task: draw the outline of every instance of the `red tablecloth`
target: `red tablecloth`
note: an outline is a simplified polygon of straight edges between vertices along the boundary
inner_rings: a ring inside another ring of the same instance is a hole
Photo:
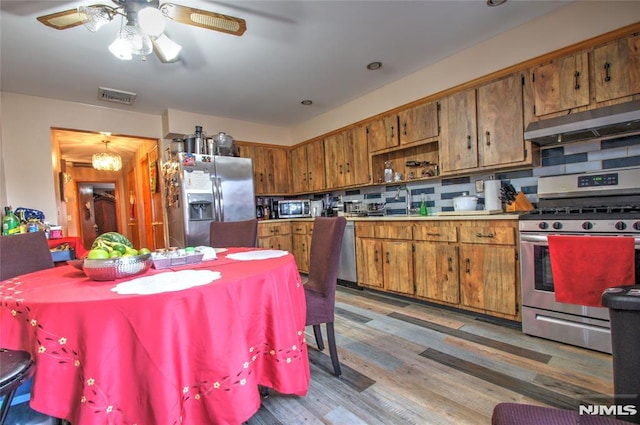
[[[53,268],[0,282],[0,346],[31,351],[36,361],[31,406],[38,411],[69,420],[73,425],[96,424],[135,424],[140,425],[183,424],[239,424],[252,416],[260,406],[258,383],[280,392],[305,396],[309,385],[309,366],[304,332],[306,307],[304,291],[295,261],[291,254],[278,258],[249,261],[232,260],[219,253],[218,258],[187,268],[219,271],[223,277],[208,284],[184,290],[150,295],[121,295],[110,290],[126,279],[110,282],[93,282],[72,266]],[[145,276],[168,271],[151,269]]]

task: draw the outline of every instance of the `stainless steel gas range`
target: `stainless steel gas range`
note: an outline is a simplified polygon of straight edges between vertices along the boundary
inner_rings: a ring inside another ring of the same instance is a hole
[[[610,326],[608,309],[603,307],[593,307],[557,302],[555,298],[547,236],[553,234],[588,236],[625,236],[634,238],[636,250],[636,284],[640,283],[640,167],[557,176],[541,177],[538,181],[538,209],[520,217],[519,231],[521,252],[522,312],[523,332],[532,335],[611,354]]]

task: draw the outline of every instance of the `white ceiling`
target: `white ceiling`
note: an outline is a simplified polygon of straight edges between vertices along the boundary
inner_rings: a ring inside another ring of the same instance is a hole
[[[101,3],[116,6],[108,0],[40,1],[1,0],[0,5],[1,57],[0,66],[1,90],[5,91],[159,115],[170,109],[286,127],[296,125],[408,75],[459,51],[566,5],[571,1],[511,0],[499,7],[488,7],[485,0],[453,0],[267,1],[234,1],[184,0],[175,3],[243,18],[247,23],[247,32],[239,37],[168,21],[166,33],[183,47],[179,63],[163,64],[154,55],[145,60],[120,61],[107,50],[121,25],[117,18],[94,34],[82,26],[57,31],[38,22],[35,17],[88,4]],[[97,91],[100,86],[137,93],[137,98],[132,107],[98,100]],[[384,64],[379,71],[367,71],[366,64],[379,60]],[[313,106],[303,106],[300,102],[305,99],[313,99]]]

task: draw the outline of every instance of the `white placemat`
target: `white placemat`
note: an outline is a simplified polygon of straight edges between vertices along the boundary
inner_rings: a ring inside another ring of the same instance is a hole
[[[288,251],[280,250],[253,250],[255,251],[250,251],[228,254],[226,258],[243,261],[257,260],[275,258],[284,256],[288,254]]]
[[[122,295],[130,295],[135,294],[144,295],[178,291],[198,286],[206,285],[222,277],[220,272],[205,270],[181,270],[179,271],[169,271],[153,275],[138,278],[118,284],[110,290]]]

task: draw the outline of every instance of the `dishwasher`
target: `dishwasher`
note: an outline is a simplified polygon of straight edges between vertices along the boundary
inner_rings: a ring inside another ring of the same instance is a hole
[[[338,270],[338,283],[342,285],[352,287],[357,286],[356,256],[355,249],[355,223],[352,221],[347,221],[343,237],[341,252]]]

